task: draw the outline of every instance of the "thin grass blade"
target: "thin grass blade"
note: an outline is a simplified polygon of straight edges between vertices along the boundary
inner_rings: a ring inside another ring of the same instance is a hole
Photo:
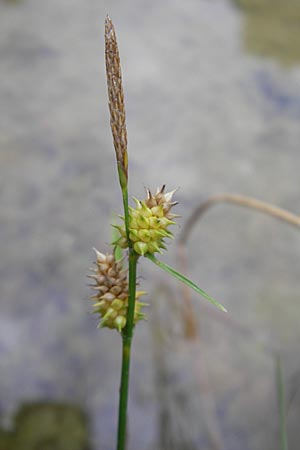
[[[119,232],[118,231],[115,227],[116,223],[115,217],[113,217],[112,220],[112,242],[115,242],[120,236]],[[115,245],[114,250],[115,261],[120,261],[123,257],[123,249],[117,245]]]
[[[196,292],[206,299],[211,303],[222,311],[227,312],[226,308],[218,302],[212,297],[203,290],[192,281],[186,277],[182,274],[178,272],[173,268],[166,264],[160,261],[152,254],[147,253],[145,256],[146,257],[155,264],[159,267],[191,288]]]

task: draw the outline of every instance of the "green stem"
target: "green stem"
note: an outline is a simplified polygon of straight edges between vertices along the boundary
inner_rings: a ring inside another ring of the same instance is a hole
[[[132,244],[129,237],[129,216],[128,197],[127,180],[121,167],[118,165],[119,176],[122,193],[125,221],[126,237],[127,237],[129,252],[129,279],[128,284],[129,288],[128,293],[128,304],[126,321],[126,325],[122,333],[122,364],[120,385],[119,400],[118,430],[117,439],[117,450],[125,450],[126,442],[127,409],[128,399],[129,380],[130,368],[131,346],[134,324],[134,317],[136,293],[136,271],[138,256],[132,247]]]
[[[283,378],[283,374],[281,358],[279,355],[275,355],[276,361],[276,376],[277,392],[278,402],[280,421],[280,434],[281,450],[288,450],[287,430],[286,415],[285,391]]]
[[[126,238],[127,236],[128,246],[130,248],[132,246],[129,237],[129,215],[128,200],[128,196],[127,185],[126,188],[122,189],[122,195],[124,212],[125,222]]]
[[[119,181],[122,193],[123,206],[125,219],[125,225],[126,235],[128,243],[129,248],[132,246],[129,237],[129,215],[128,194],[128,176],[125,172],[121,163],[117,161],[117,166],[119,178]]]
[[[133,334],[134,322],[135,299],[136,295],[136,271],[138,255],[132,248],[129,248],[129,294],[126,326],[122,334],[122,340],[123,344],[122,353],[122,365],[120,386],[119,409],[118,434],[117,437],[117,450],[125,450],[126,440],[127,407],[128,401],[129,376],[130,370],[131,343]]]

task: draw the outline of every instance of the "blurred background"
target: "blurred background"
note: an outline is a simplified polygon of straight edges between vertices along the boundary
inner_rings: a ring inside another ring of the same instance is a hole
[[[144,198],[144,185],[154,189],[165,182],[169,191],[179,185],[177,214],[181,214],[181,230],[191,212],[209,196],[224,192],[254,196],[299,214],[300,120],[300,4],[298,0],[153,0],[71,0],[0,0],[0,142],[1,250],[0,273],[0,450],[113,450],[115,443],[121,347],[119,333],[97,329],[97,318],[91,314],[90,293],[85,276],[94,259],[93,246],[105,252],[111,239],[110,223],[122,207],[109,123],[104,58],[104,18],[108,12],[115,24],[120,50],[126,103],[129,150],[131,195]],[[238,450],[281,449],[274,354],[281,354],[287,407],[287,426],[290,450],[299,449],[300,373],[299,341],[300,335],[299,270],[300,234],[297,229],[259,213],[227,205],[212,209],[196,224],[187,243],[189,276],[229,309],[226,317],[192,295],[192,314],[196,331],[187,333],[181,288],[146,260],[139,263],[140,284],[148,293],[148,321],[138,325],[134,338],[129,411],[130,450]],[[162,259],[178,268],[176,240]]]

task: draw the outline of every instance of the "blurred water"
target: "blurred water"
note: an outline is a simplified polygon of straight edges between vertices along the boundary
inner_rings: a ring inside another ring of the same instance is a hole
[[[108,11],[116,25],[122,61],[128,122],[131,193],[142,197],[144,185],[152,187],[166,182],[169,188],[180,186],[178,212],[186,217],[198,203],[208,195],[226,191],[254,196],[299,212],[300,73],[299,65],[287,70],[270,58],[264,59],[245,53],[242,39],[244,22],[242,12],[225,0],[151,1],[54,1],[23,0],[18,3],[0,2],[1,103],[0,146],[1,171],[0,186],[1,205],[0,228],[2,255],[0,266],[1,292],[0,344],[1,358],[1,410],[8,417],[21,400],[49,397],[81,402],[92,415],[96,448],[111,449],[114,441],[119,375],[120,340],[117,333],[96,330],[96,319],[91,316],[85,274],[93,259],[92,246],[105,250],[109,241],[112,212],[120,212],[121,204],[109,125],[103,51],[103,21]],[[300,236],[295,230],[260,215],[219,206],[196,228],[189,248],[191,277],[229,308],[231,317],[282,350],[288,380],[298,367],[299,319],[299,268]],[[223,440],[228,448],[259,449],[276,435],[276,420],[262,421],[275,406],[272,361],[251,341],[238,338],[234,332],[203,313],[200,308],[203,342],[213,383]],[[132,449],[152,448],[155,431],[154,372],[149,340],[151,322],[138,327],[135,341],[130,406],[133,417],[130,427]],[[162,276],[147,262],[140,262],[141,283],[152,297],[153,285]],[[296,421],[291,421],[290,431],[295,443],[299,432]],[[163,260],[172,262],[174,244]]]

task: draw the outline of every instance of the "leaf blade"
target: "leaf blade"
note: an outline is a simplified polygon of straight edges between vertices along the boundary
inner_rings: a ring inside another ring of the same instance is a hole
[[[147,253],[145,256],[146,257],[160,268],[176,278],[185,284],[207,300],[212,304],[224,312],[227,312],[227,309],[221,304],[203,290],[192,281],[180,273],[170,266],[160,261],[152,254]]]
[[[113,228],[112,231],[112,242],[113,242],[117,241],[120,236],[120,234],[115,226],[116,226],[116,218],[114,215],[112,219],[112,224],[111,224]],[[123,257],[123,250],[120,246],[116,245],[115,245],[114,249],[114,253],[115,259],[117,262],[121,260]]]

